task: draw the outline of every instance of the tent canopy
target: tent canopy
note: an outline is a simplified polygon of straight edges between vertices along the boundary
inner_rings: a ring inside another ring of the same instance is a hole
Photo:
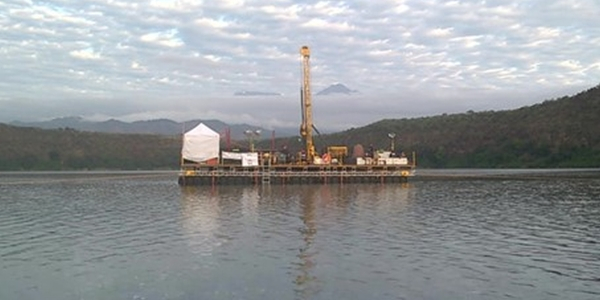
[[[214,158],[218,158],[220,149],[219,141],[220,137],[218,133],[214,131],[202,123],[199,124],[199,125],[184,133],[183,137],[182,156],[183,159],[196,162],[203,162]]]

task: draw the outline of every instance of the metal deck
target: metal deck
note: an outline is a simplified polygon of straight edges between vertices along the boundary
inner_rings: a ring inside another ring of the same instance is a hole
[[[237,165],[183,165],[179,177],[179,185],[212,185],[235,184],[319,184],[368,183],[395,183],[406,182],[409,177],[413,176],[415,167],[411,165],[280,165],[244,167]]]

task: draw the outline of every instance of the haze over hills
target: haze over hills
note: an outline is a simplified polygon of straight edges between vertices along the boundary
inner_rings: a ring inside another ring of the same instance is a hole
[[[9,125],[24,127],[33,127],[45,129],[52,129],[69,128],[82,131],[111,133],[136,134],[181,135],[179,134],[190,129],[202,122],[213,130],[224,135],[228,127],[230,131],[231,139],[245,139],[244,131],[249,130],[261,130],[266,137],[270,137],[272,130],[248,124],[228,124],[218,120],[193,120],[182,122],[177,122],[167,119],[162,119],[127,122],[112,119],[100,122],[89,121],[77,116],[56,118],[48,121],[34,122],[27,122],[13,121]],[[298,130],[289,128],[275,128],[275,133],[279,137],[298,135]]]
[[[358,90],[353,90],[347,87],[341,83],[335,83],[319,91],[314,95],[318,96],[338,94],[347,95],[358,93]],[[255,91],[238,91],[233,94],[236,96],[280,96],[283,94],[275,92]]]
[[[283,94],[274,92],[252,91],[239,91],[234,93],[234,96],[280,96]]]
[[[269,129],[254,125],[242,123],[243,124],[228,124],[219,120],[191,120],[183,122],[178,122],[166,119],[143,120],[130,122],[126,122],[114,119],[99,122],[87,120],[79,116],[69,116],[56,118],[46,121],[31,122],[13,121],[9,124],[14,126],[29,127],[33,127],[45,129],[50,129],[69,128],[82,131],[113,133],[144,134],[175,135],[180,134],[185,130],[192,128],[201,122],[218,132],[223,133],[229,128],[232,139],[245,139],[244,131],[249,130],[259,130],[270,137],[272,131],[274,130],[277,137],[298,136],[298,128],[280,127]],[[351,90],[342,84],[338,83],[330,86],[318,92],[316,95],[329,95],[340,94],[347,95],[359,92]],[[257,91],[240,91],[233,94],[237,96],[281,96],[281,93]],[[327,129],[321,128],[321,132],[328,132]]]

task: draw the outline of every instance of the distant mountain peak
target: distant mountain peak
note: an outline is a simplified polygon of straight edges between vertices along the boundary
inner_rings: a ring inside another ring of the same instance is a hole
[[[358,93],[358,91],[356,90],[352,90],[347,87],[343,84],[339,83],[335,83],[324,89],[318,92],[316,95],[323,95],[342,94],[349,95],[354,93]]]

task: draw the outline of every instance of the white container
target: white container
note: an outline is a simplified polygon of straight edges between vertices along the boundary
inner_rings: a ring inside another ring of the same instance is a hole
[[[365,165],[365,159],[361,157],[357,157],[356,160],[356,164],[359,165]]]

